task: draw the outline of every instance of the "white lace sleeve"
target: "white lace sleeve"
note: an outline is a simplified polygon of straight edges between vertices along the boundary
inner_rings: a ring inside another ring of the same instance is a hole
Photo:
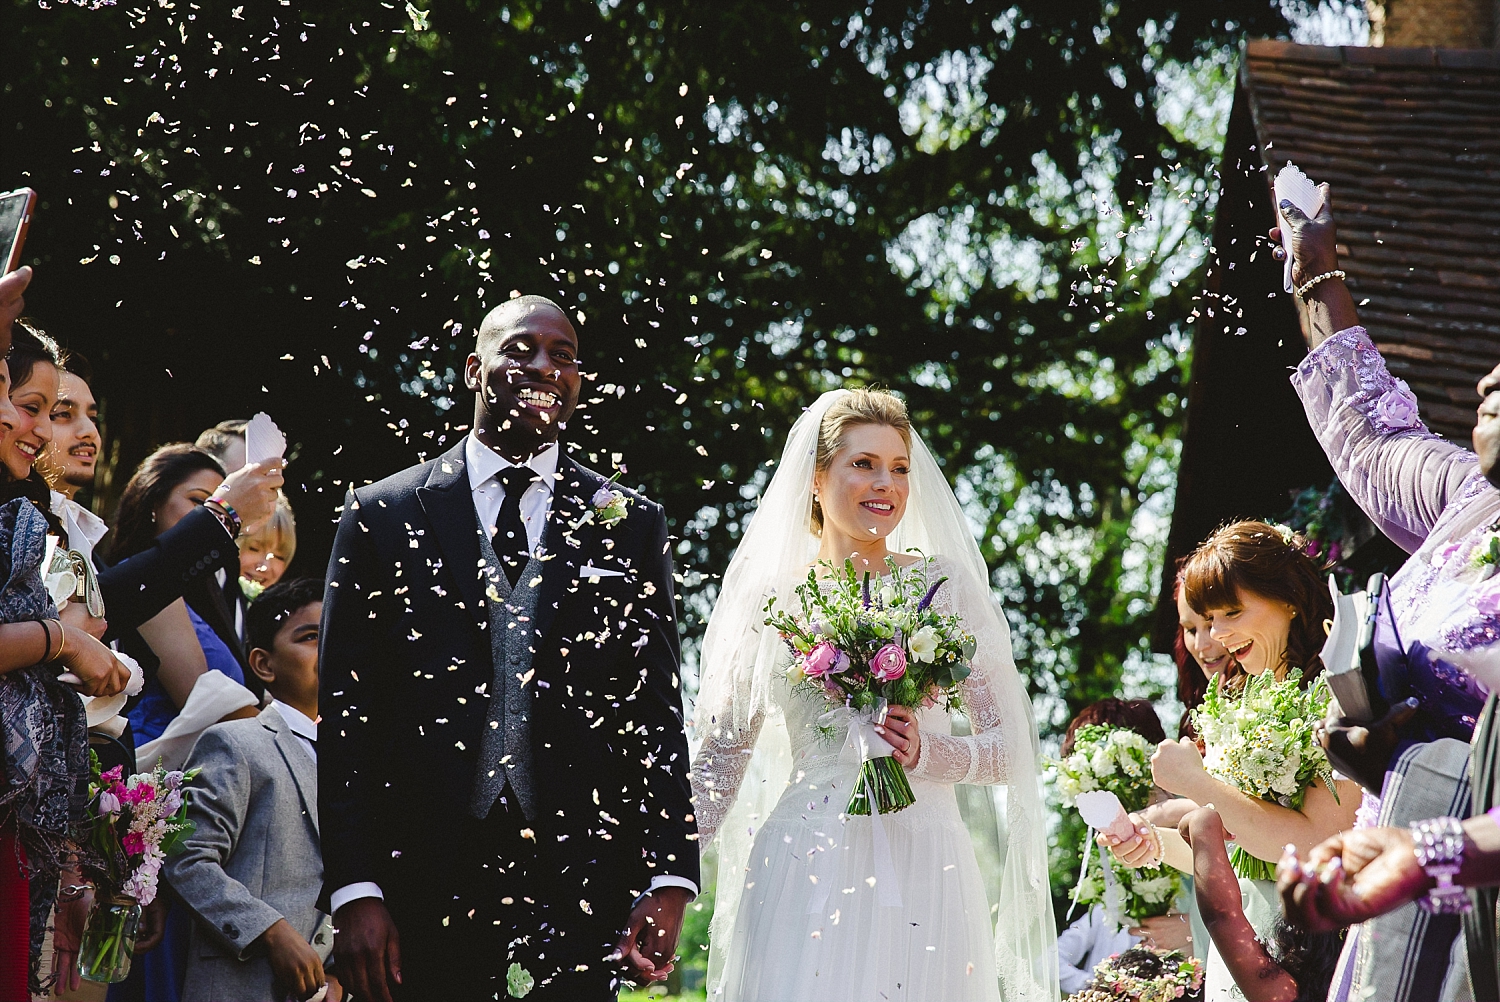
[[[923,730],[921,734],[921,744],[918,761],[908,774],[933,782],[975,785],[992,785],[1009,782],[1010,764],[1002,727],[1002,713],[994,693],[988,683],[982,659],[976,659],[971,676],[960,684],[962,702],[972,730],[971,735],[955,735]],[[933,604],[945,612],[955,611],[946,587],[938,592]]]
[[[731,722],[716,723],[706,734],[692,764],[691,777],[700,852],[707,850],[733,805],[751,759],[764,715],[756,715],[746,729],[736,730]]]

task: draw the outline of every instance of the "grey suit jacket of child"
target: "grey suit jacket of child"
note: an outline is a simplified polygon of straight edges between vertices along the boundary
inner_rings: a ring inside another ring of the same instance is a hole
[[[319,837],[317,777],[315,762],[273,705],[254,718],[230,721],[207,728],[196,743],[187,765],[203,770],[187,787],[188,817],[197,825],[182,851],[166,860],[163,875],[195,916],[184,995],[185,1002],[226,1000],[280,1002],[286,990],[274,985],[268,956],[253,942],[282,917],[326,959],[333,943],[329,917],[315,906],[323,877]]]

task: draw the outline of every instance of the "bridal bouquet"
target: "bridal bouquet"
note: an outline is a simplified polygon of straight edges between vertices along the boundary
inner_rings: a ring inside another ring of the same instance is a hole
[[[158,888],[158,873],[165,858],[180,849],[182,842],[195,828],[186,816],[183,787],[198,771],[168,771],[159,764],[153,771],[125,777],[119,765],[101,773],[98,757],[90,753],[92,777],[89,790],[89,814],[86,824],[90,847],[101,862],[94,906],[79,951],[80,974],[91,981],[120,982],[128,974],[140,909],[154,901]]]
[[[1126,812],[1141,811],[1148,805],[1153,787],[1150,758],[1154,749],[1144,737],[1129,728],[1104,725],[1086,725],[1075,732],[1073,753],[1054,763],[1063,805],[1072,808],[1079,794],[1100,790],[1115,793]],[[1182,890],[1181,875],[1171,868],[1133,869],[1122,864],[1108,854],[1085,854],[1085,871],[1072,897],[1082,905],[1105,904],[1116,919],[1121,912],[1136,922],[1146,918],[1168,914]],[[1118,896],[1110,889],[1112,884],[1119,889]]]
[[[775,595],[767,603],[765,623],[777,630],[794,655],[790,678],[796,691],[830,705],[818,724],[829,738],[847,721],[850,743],[860,752],[861,770],[846,812],[854,816],[893,812],[916,802],[905,773],[872,726],[883,723],[888,706],[944,705],[953,710],[960,707],[959,683],[969,676],[976,644],[958,616],[939,613],[932,603],[947,577],[929,581],[930,562],[924,560],[906,569],[887,557],[888,575],[873,582],[869,574],[857,575],[850,561],[840,571],[825,562],[810,570],[806,581],[797,587],[798,610],[778,609]],[[833,575],[819,579],[819,567]]]
[[[1206,745],[1204,765],[1210,774],[1253,797],[1296,810],[1302,806],[1307,788],[1319,780],[1337,797],[1331,765],[1314,737],[1314,725],[1325,717],[1330,699],[1329,687],[1321,677],[1303,690],[1300,669],[1293,669],[1279,683],[1271,672],[1249,677],[1237,697],[1217,684],[1210,687],[1201,706],[1193,712],[1192,722]],[[1237,874],[1253,879],[1273,879],[1275,867],[1236,847],[1230,858]]]

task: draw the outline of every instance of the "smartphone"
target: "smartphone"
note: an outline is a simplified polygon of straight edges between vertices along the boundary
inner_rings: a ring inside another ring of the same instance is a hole
[[[0,253],[5,253],[5,266],[2,273],[8,273],[21,267],[22,250],[37,199],[37,193],[31,188],[21,188],[0,195]]]

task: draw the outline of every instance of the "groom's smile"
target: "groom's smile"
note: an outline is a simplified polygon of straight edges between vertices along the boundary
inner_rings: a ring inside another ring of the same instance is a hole
[[[465,384],[477,393],[474,424],[481,441],[513,460],[523,460],[555,441],[577,405],[581,384],[578,362],[578,337],[566,314],[554,304],[539,297],[519,297],[492,311],[481,325],[474,353],[469,356],[465,372]]]

